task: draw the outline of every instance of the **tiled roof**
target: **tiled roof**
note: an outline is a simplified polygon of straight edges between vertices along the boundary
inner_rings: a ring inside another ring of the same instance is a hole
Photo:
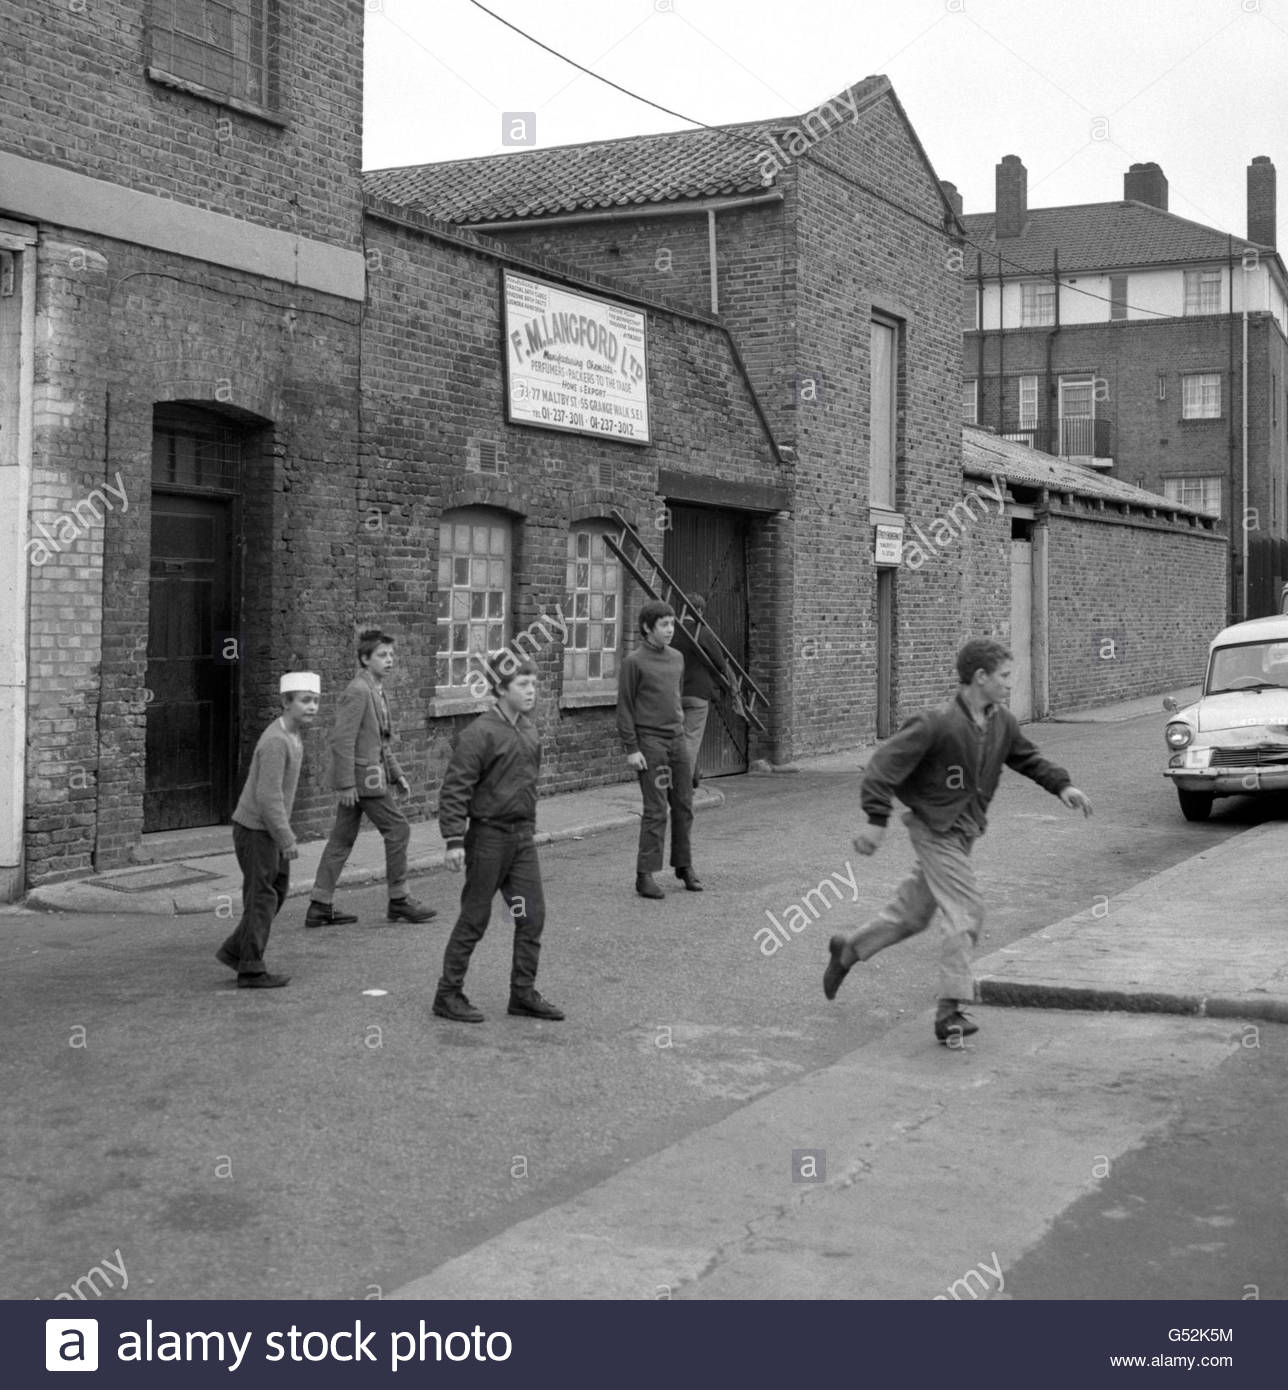
[[[967,230],[966,271],[975,274],[975,251],[982,249],[984,274],[997,271],[996,253],[1002,253],[1005,274],[1049,273],[1058,250],[1060,273],[1225,260],[1231,244],[1224,233],[1135,200],[1029,210],[1022,235],[998,240],[994,236],[995,213],[969,214],[962,218]],[[1232,243],[1236,256],[1253,243],[1235,236]]]
[[[765,173],[775,162],[790,163],[788,155],[773,143],[773,133],[798,130],[806,117],[788,117],[709,129],[704,128],[364,172],[364,189],[370,194],[419,209],[441,220],[463,224],[546,216],[651,203],[762,192],[772,181]],[[866,77],[842,94],[856,107],[890,89],[886,77]],[[850,105],[837,101],[835,107],[849,119]],[[829,105],[825,101],[807,115],[813,116]]]
[[[1080,497],[1118,502],[1185,515],[1209,516],[1199,510],[1017,442],[1006,440],[982,428],[965,425],[963,429],[963,471],[970,476],[1003,477],[1007,482],[1029,487],[1043,487],[1055,492],[1068,492]]]

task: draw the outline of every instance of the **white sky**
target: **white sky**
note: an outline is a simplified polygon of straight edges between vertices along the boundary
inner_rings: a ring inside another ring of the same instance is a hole
[[[968,213],[993,210],[995,165],[1003,154],[1018,153],[1028,168],[1031,208],[1120,199],[1123,174],[1133,161],[1158,161],[1170,183],[1170,211],[1239,235],[1246,231],[1245,169],[1253,155],[1269,154],[1288,184],[1288,0],[778,0],[484,0],[490,9],[605,77],[702,123],[716,124],[805,113],[869,74],[888,75],[939,176],[958,184]],[[364,167],[375,168],[501,153],[502,111],[535,111],[536,143],[542,147],[689,127],[621,94],[538,49],[464,0],[367,0]],[[1280,244],[1288,232],[1280,196]]]

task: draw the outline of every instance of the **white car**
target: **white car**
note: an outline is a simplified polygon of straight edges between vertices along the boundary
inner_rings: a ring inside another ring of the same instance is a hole
[[[1165,773],[1176,785],[1181,810],[1188,821],[1206,820],[1215,797],[1288,790],[1288,614],[1247,621],[1222,630],[1211,644],[1202,696],[1183,710],[1170,697],[1162,703],[1173,716],[1166,726],[1165,737],[1170,753]]]

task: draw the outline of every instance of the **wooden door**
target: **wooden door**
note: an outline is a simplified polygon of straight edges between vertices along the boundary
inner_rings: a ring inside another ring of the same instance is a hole
[[[743,668],[748,668],[748,595],[746,550],[747,522],[741,514],[708,508],[671,505],[663,562],[666,569],[686,594],[701,593],[707,597],[706,620]],[[748,765],[748,724],[734,712],[732,701],[725,695],[713,700],[698,760],[699,770],[704,777],[746,772]]]
[[[1010,709],[1019,721],[1031,720],[1033,712],[1032,685],[1032,541],[1013,538],[1011,546],[1011,645],[1013,670]]]
[[[154,492],[152,500],[151,553],[144,818],[144,833],[227,822],[231,814],[236,656],[221,649],[234,627],[231,506],[228,500]]]

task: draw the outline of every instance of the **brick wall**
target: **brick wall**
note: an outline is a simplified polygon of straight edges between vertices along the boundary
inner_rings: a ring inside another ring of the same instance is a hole
[[[665,514],[656,486],[659,467],[737,482],[784,485],[785,477],[755,413],[752,397],[722,329],[707,318],[643,302],[648,328],[652,444],[646,447],[506,423],[501,267],[563,282],[604,298],[621,298],[621,290],[586,278],[586,264],[539,263],[496,241],[452,231],[390,205],[379,205],[367,222],[369,305],[363,340],[364,432],[360,488],[353,501],[362,611],[388,620],[404,647],[396,690],[396,716],[421,815],[431,811],[456,732],[474,713],[442,714],[434,699],[439,518],[445,509],[482,505],[509,514],[515,545],[512,567],[513,631],[520,631],[566,604],[565,573],[568,527],[577,521],[608,517],[614,506],[632,519],[655,554],[663,553]],[[625,772],[610,688],[600,706],[562,706],[562,645],[553,641],[538,651],[539,689],[537,721],[546,745],[542,790],[550,792],[621,780]],[[751,675],[776,696],[782,672],[780,614],[767,608],[753,637]],[[503,472],[495,476],[470,469],[480,439],[497,444]],[[752,550],[772,564],[771,522],[753,526]],[[628,583],[627,629],[632,635],[641,595]],[[373,508],[382,520],[374,526],[358,524]]]
[[[65,536],[57,550],[32,550],[26,876],[31,884],[127,862],[142,825],[146,707],[153,407],[169,400],[201,404],[247,425],[253,441],[240,512],[245,567],[241,581],[239,778],[256,738],[277,711],[278,671],[307,664],[345,634],[354,581],[348,509],[357,468],[357,305],[66,229],[44,227],[38,254],[37,314],[43,328],[36,359],[32,538]],[[317,757],[312,757],[304,804],[316,810]],[[97,491],[96,514],[74,511]]]
[[[360,238],[359,197],[363,0],[331,0],[326,5],[279,4],[283,21],[276,52],[281,123],[271,123],[228,106],[149,80],[148,0],[59,0],[4,0],[0,7],[7,53],[6,80],[0,92],[0,142],[13,153],[102,180],[352,248]]]

